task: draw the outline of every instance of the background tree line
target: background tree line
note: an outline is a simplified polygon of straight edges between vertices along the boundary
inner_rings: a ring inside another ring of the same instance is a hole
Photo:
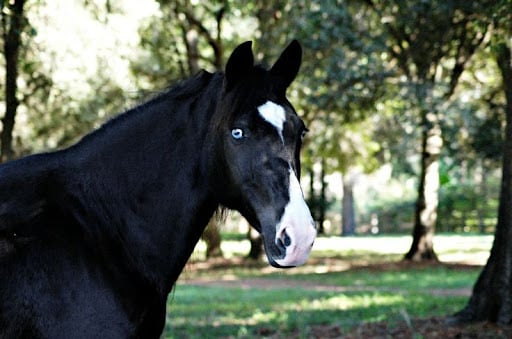
[[[508,207],[511,194],[510,115],[512,81],[510,67],[512,4],[510,0],[490,1],[426,1],[404,0],[329,1],[299,0],[294,2],[261,0],[250,3],[232,0],[188,1],[182,0],[149,2],[144,5],[126,0],[116,2],[97,0],[78,2],[1,0],[3,65],[2,120],[0,159],[4,161],[32,152],[65,147],[115,113],[203,68],[212,71],[221,70],[227,53],[242,40],[255,40],[259,61],[263,63],[293,38],[300,39],[305,51],[302,70],[289,95],[310,131],[303,153],[306,192],[321,233],[329,212],[341,211],[341,222],[336,231],[348,235],[356,232],[357,177],[387,166],[391,169],[390,182],[412,181],[416,190],[411,199],[387,199],[390,190],[375,192],[376,203],[366,212],[382,216],[398,205],[399,216],[411,219],[413,242],[405,258],[413,260],[437,260],[432,242],[436,227],[443,230],[454,220],[464,226],[474,224],[482,231],[497,224],[495,247],[488,266],[478,282],[476,291],[500,279],[508,283],[499,291],[510,291],[511,267],[503,258],[510,258],[512,252],[504,249],[509,240],[512,219]],[[508,299],[504,299],[504,306],[489,303],[490,296],[476,292],[463,316],[467,318],[483,318],[486,313],[473,309],[494,307],[490,317],[510,322]],[[333,173],[341,174],[342,186],[330,189],[326,178]],[[343,191],[341,204],[333,205],[328,189]],[[218,233],[212,228],[213,247],[218,247]],[[379,227],[386,229],[385,219],[381,216]]]

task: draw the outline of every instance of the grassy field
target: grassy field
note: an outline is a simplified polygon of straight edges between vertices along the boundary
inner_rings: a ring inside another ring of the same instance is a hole
[[[168,317],[163,338],[211,338],[296,337],[301,338],[342,336],[367,323],[380,322],[390,327],[406,324],[414,334],[412,319],[451,314],[461,309],[467,301],[472,286],[485,261],[492,243],[492,236],[470,235],[460,236],[440,235],[436,237],[435,247],[443,263],[435,265],[418,265],[401,263],[400,259],[407,250],[411,240],[406,236],[383,237],[319,238],[315,244],[311,259],[304,267],[284,271],[271,268],[264,262],[246,262],[241,259],[248,250],[248,244],[243,241],[226,241],[223,245],[223,251],[228,259],[205,262],[203,258],[204,245],[200,244],[170,298],[168,304]]]

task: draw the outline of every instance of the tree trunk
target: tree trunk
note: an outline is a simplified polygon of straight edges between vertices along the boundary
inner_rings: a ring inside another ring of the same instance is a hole
[[[218,228],[218,219],[214,216],[210,221],[207,226],[202,235],[202,239],[206,242],[206,258],[218,257],[222,257],[223,255],[221,248],[221,237],[220,232]]]
[[[354,180],[353,176],[349,174],[342,176],[343,186],[342,209],[342,236],[348,236],[355,234],[356,223],[355,218],[354,197],[353,192]]]
[[[24,0],[17,0],[13,2],[8,2],[9,14],[3,9],[4,3],[2,1],[2,23],[4,44],[5,70],[5,114],[2,120],[2,126],[0,154],[0,162],[12,159],[14,156],[12,141],[16,114],[19,103],[17,95],[18,61],[21,42],[21,35],[25,22],[23,15]]]
[[[318,234],[325,234],[325,230],[324,226],[326,210],[327,209],[326,192],[326,188],[327,184],[325,180],[325,159],[322,159],[321,166],[320,178],[321,182],[321,187],[319,200],[318,221],[317,219],[318,225]]]
[[[484,159],[481,159],[480,161],[478,181],[480,201],[477,204],[478,228],[481,234],[486,234],[485,212],[488,207],[488,187],[487,189],[488,181],[488,170]]]
[[[187,29],[183,28],[183,38],[185,42],[187,50],[187,56],[188,67],[190,75],[194,75],[198,73],[200,69],[199,62],[199,57],[200,59],[198,48],[198,36],[197,32],[193,29],[189,28]]]
[[[248,233],[247,235],[250,242],[250,251],[247,256],[247,258],[254,260],[258,260],[262,257],[264,252],[263,249],[263,240],[261,236],[253,227],[249,226]]]
[[[478,321],[490,321],[509,325],[512,321],[512,247],[510,243],[512,236],[512,116],[512,63],[511,50],[503,43],[496,47],[497,62],[503,79],[506,99],[506,119],[505,136],[502,160],[502,179],[498,212],[498,218],[493,246],[488,260],[473,288],[472,296],[464,309],[454,315],[448,322],[452,323]]]
[[[418,195],[415,212],[415,221],[413,231],[413,241],[409,252],[405,255],[404,259],[409,260],[437,260],[437,256],[434,251],[433,246],[433,236],[437,219],[438,193],[440,184],[439,179],[439,158],[442,146],[441,129],[438,122],[438,116],[434,113],[423,113],[423,125],[424,129],[422,139],[422,147],[421,172],[418,189]]]

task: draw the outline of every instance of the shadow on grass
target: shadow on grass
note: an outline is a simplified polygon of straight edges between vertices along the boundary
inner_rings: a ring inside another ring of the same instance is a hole
[[[252,337],[277,335],[283,337],[299,334],[300,337],[307,337],[319,326],[332,329],[336,328],[342,332],[349,331],[353,328],[367,322],[386,321],[389,326],[403,322],[405,314],[415,317],[422,317],[437,314],[453,313],[462,307],[467,298],[461,297],[432,296],[427,290],[423,293],[410,293],[371,291],[342,293],[336,292],[323,292],[300,289],[247,289],[200,286],[178,286],[169,307],[168,320],[164,334],[164,338],[221,337]]]

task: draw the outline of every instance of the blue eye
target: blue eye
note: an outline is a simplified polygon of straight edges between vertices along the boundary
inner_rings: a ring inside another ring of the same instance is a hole
[[[239,128],[236,128],[231,131],[231,133],[232,137],[237,140],[238,140],[242,139],[244,135],[243,130]]]
[[[303,131],[301,134],[301,141],[305,141],[304,140],[307,134],[307,131]]]

